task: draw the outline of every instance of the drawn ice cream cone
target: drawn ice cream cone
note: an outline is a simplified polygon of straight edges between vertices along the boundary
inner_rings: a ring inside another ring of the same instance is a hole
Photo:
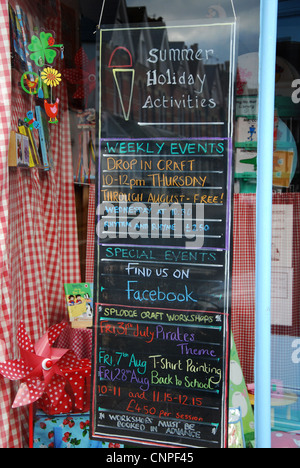
[[[111,55],[109,63],[109,68],[113,69],[113,73],[114,79],[116,84],[121,105],[123,114],[125,120],[128,121],[130,116],[132,102],[134,86],[135,70],[132,68],[133,64],[132,56],[128,49],[120,46],[115,49]],[[126,77],[127,81],[129,84],[129,93],[125,95],[122,84],[123,82],[123,77]],[[124,56],[128,57],[128,63],[124,63]],[[120,61],[118,65],[118,59],[115,59],[120,55]]]

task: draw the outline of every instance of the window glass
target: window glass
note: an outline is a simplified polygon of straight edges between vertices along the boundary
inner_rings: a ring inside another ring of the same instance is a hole
[[[299,308],[299,192],[299,144],[300,102],[299,98],[300,72],[298,56],[300,45],[299,27],[300,17],[300,11],[299,2],[291,0],[279,1],[277,50],[276,77],[276,102],[275,106],[276,124],[276,145],[274,153],[273,235],[272,258],[272,411],[272,447],[299,447],[300,411],[299,394],[300,390],[299,379],[299,341],[300,331]]]
[[[49,114],[46,124],[50,143],[45,152],[51,164],[50,170],[43,168],[43,148],[37,128],[33,128],[38,154],[36,167],[25,167],[24,160],[10,167],[10,272],[12,279],[12,304],[15,320],[24,319],[34,324],[32,332],[39,338],[41,329],[68,317],[63,284],[68,283],[94,282],[95,217],[97,165],[97,114],[100,105],[105,114],[101,124],[101,137],[185,139],[185,144],[197,138],[225,138],[228,133],[232,139],[232,178],[234,190],[233,203],[232,296],[226,305],[231,307],[234,339],[230,405],[242,410],[244,434],[247,446],[253,439],[253,415],[244,386],[254,382],[255,288],[255,215],[259,32],[260,0],[173,0],[171,9],[170,2],[159,0],[10,0],[10,15],[12,51],[12,130],[18,132],[19,120],[29,119],[28,114],[43,106]],[[280,2],[275,124],[274,191],[276,191],[275,224],[280,232],[274,243],[274,305],[273,328],[274,363],[273,369],[274,385],[279,393],[297,394],[295,369],[299,361],[298,283],[297,228],[299,178],[297,151],[299,142],[298,111],[300,98],[297,56],[298,52],[297,2]],[[112,50],[103,62],[119,69],[112,83],[107,81],[99,91],[99,44],[96,32],[99,24],[104,25],[104,36]],[[157,191],[169,204],[172,200],[172,186],[184,172],[186,184],[190,181],[183,158],[177,156],[167,164],[171,176],[170,189]],[[275,408],[275,420],[281,418],[282,428],[286,429],[286,421],[297,421],[297,403],[293,401],[287,407]],[[46,86],[41,78],[45,58],[50,61],[55,49],[55,61],[49,64],[57,71]],[[134,193],[134,183],[143,188],[143,178],[126,180],[127,170],[123,165],[116,176]],[[213,20],[218,25],[218,34],[202,35],[203,43],[199,43],[199,29]],[[33,61],[26,57],[26,44],[31,44],[33,36],[38,38]],[[138,64],[133,91],[128,78],[132,59]],[[118,29],[125,25],[139,30],[122,38]],[[231,18],[237,18],[236,36],[226,27]],[[35,294],[28,297],[26,290],[40,291],[42,283],[44,295],[38,300]],[[230,68],[233,48],[237,54],[236,69]],[[207,163],[205,170],[222,173],[222,167],[212,167]],[[166,179],[152,176],[155,184],[165,184]],[[218,311],[219,303],[210,300],[208,307]],[[193,195],[193,201],[201,197],[201,186]],[[117,269],[113,282],[117,291],[119,282]],[[44,32],[49,34],[50,42],[42,44]],[[202,287],[202,305],[207,307],[207,299]],[[120,56],[111,54],[121,43]],[[285,365],[291,355],[294,367]],[[134,50],[134,56],[126,55],[125,45],[127,50]],[[185,289],[185,298],[193,297],[192,293]],[[203,280],[193,272],[195,283]],[[108,274],[112,274],[115,265],[109,265]],[[222,295],[216,285],[215,298]],[[221,249],[226,249],[226,232]],[[195,167],[189,159],[189,172]],[[133,355],[131,365],[138,367]],[[22,29],[19,23],[18,14],[22,17]],[[212,235],[210,247],[216,242]],[[149,43],[153,52],[149,58]],[[235,37],[234,49],[230,42]],[[204,122],[210,124],[204,131]],[[218,253],[210,259],[218,259]]]

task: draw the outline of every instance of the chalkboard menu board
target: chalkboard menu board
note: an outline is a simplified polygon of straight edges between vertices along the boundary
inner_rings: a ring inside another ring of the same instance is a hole
[[[206,21],[201,24],[168,26],[160,19],[142,27],[137,25],[109,27],[102,25],[99,41],[99,100],[100,122],[96,212],[95,301],[91,433],[92,438],[114,439],[127,443],[176,447],[226,447],[227,407],[230,330],[230,295],[232,172],[232,114],[235,55],[235,20]]]

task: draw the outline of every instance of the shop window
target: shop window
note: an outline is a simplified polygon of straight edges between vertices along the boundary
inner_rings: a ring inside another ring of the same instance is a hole
[[[152,136],[199,138],[203,136],[201,126],[189,126],[186,132],[177,122],[219,122],[225,119],[224,89],[228,88],[228,61],[216,56],[204,72],[210,88],[203,87],[204,67],[199,63],[198,74],[200,78],[194,90],[215,103],[219,111],[212,114],[206,107],[185,112],[184,103],[177,113],[163,106],[138,107],[137,101],[161,102],[168,93],[170,84],[162,83],[165,77],[170,80],[181,77],[177,100],[189,89],[187,61],[179,60],[176,68],[169,51],[183,50],[185,39],[192,51],[197,52],[196,42],[183,37],[180,46],[162,25],[181,17],[184,24],[198,18],[226,17],[225,0],[216,5],[210,0],[175,2],[171,11],[162,0],[109,0],[109,9],[97,0],[10,0],[9,10],[12,51],[12,102],[9,183],[9,248],[11,284],[11,308],[15,323],[22,319],[32,324],[32,331],[38,339],[41,331],[67,317],[67,312],[63,284],[94,281],[95,187],[97,175],[97,132],[99,47],[96,34],[101,14],[107,14],[106,24],[123,25],[147,25],[138,37],[127,32],[124,46],[138,52],[135,58],[137,91],[131,95],[130,79],[122,72],[114,82],[106,81],[102,104],[106,111],[102,121],[102,137],[129,136],[128,125],[144,137],[143,125],[160,120],[163,124],[152,130]],[[300,147],[300,72],[298,60],[300,45],[300,8],[297,0],[279,1],[278,40],[277,47],[274,155],[272,282],[272,386],[274,445],[285,438],[287,433],[299,431],[300,419],[299,357],[300,353],[300,254],[299,250],[300,228],[300,176],[298,154]],[[245,380],[249,384],[254,382],[255,324],[255,223],[257,148],[259,15],[260,1],[235,0],[234,5],[239,24],[237,47],[238,56],[235,89],[234,152],[233,266],[232,279],[232,329]],[[42,148],[38,129],[33,125],[31,133],[36,142],[37,154],[33,146],[26,146],[25,139],[16,135],[22,126],[26,127],[37,107],[45,111],[48,146]],[[147,59],[151,44],[163,54],[157,67]],[[55,55],[55,60],[48,65],[56,71],[48,76],[48,87],[42,79],[43,66]],[[116,29],[112,34],[110,45],[118,46],[123,40]],[[155,90],[145,82],[145,76],[162,81]],[[208,137],[222,137],[222,132],[211,125]],[[29,70],[26,49],[30,45],[34,56]],[[125,47],[118,65],[128,65]],[[155,38],[151,33],[150,25],[156,27]],[[44,33],[50,34],[43,46]],[[242,395],[237,395],[242,406]],[[10,352],[16,347],[13,343]]]

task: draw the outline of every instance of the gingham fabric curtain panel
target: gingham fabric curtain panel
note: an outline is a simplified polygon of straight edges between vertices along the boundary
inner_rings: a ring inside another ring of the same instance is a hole
[[[23,92],[18,85],[20,77],[14,69],[11,82],[10,46],[8,4],[6,0],[0,0],[0,56],[1,70],[0,103],[1,117],[0,150],[0,252],[1,284],[0,359],[17,359],[19,355],[16,339],[16,331],[20,320],[24,321],[27,331],[33,342],[37,341],[51,325],[67,318],[63,282],[81,282],[73,178],[72,155],[68,108],[68,100],[66,88],[63,83],[58,89],[60,102],[60,124],[51,127],[51,140],[55,170],[46,172],[37,169],[23,170],[13,168],[8,171],[7,165],[9,136],[11,130],[16,130],[19,117],[24,119],[31,106],[31,97]],[[28,435],[28,407],[17,411],[10,409],[15,395],[15,389],[12,384],[0,376],[0,448],[20,448],[26,446]],[[55,18],[48,18],[45,11],[43,27],[56,32],[56,38],[60,40],[60,13]],[[34,2],[20,0],[10,2],[14,8],[17,2],[25,11],[34,13]],[[60,4],[57,0],[56,9],[60,12]]]

